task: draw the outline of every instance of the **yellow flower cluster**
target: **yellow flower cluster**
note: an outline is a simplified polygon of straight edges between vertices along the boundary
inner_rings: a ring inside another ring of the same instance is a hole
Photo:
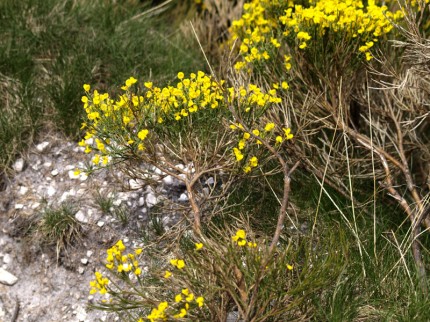
[[[283,135],[276,135],[276,126],[273,122],[269,122],[264,125],[264,127],[261,131],[257,128],[251,130],[251,133],[244,131],[243,127],[240,123],[230,125],[231,130],[235,130],[240,129],[241,136],[236,147],[233,148],[233,153],[235,157],[237,162],[242,161],[245,157],[242,151],[253,142],[258,146],[262,144],[262,143],[258,138],[264,139],[268,141],[274,140],[275,144],[279,147],[282,142],[292,139],[294,136],[291,132],[291,128],[282,128]],[[250,156],[247,161],[245,166],[243,167],[243,171],[247,173],[251,172],[254,167],[255,169],[258,165],[258,158],[255,156]]]
[[[107,293],[107,289],[106,287],[109,283],[109,279],[105,277],[103,277],[101,273],[97,271],[95,273],[95,280],[91,281],[90,282],[90,294],[94,294],[98,292],[103,295]]]
[[[237,243],[237,245],[242,247],[247,245],[248,247],[253,248],[257,247],[257,245],[255,242],[247,241],[246,237],[246,233],[244,230],[240,229],[239,229],[233,237],[232,235],[232,240]]]
[[[131,89],[133,85],[137,83],[137,79],[131,77],[125,81],[125,85],[121,87],[125,92],[115,100],[109,97],[109,93],[99,93],[96,89],[90,94],[90,85],[86,84],[83,86],[86,93],[82,98],[83,106],[85,110],[87,119],[81,128],[88,128],[83,140],[79,142],[80,146],[85,147],[85,152],[97,151],[92,161],[95,165],[108,164],[111,144],[115,144],[140,151],[145,149],[144,141],[151,135],[150,129],[158,124],[170,121],[178,121],[191,115],[201,110],[219,108],[224,100],[223,87],[224,81],[217,82],[199,70],[198,74],[192,73],[186,79],[184,73],[179,72],[177,85],[161,88],[153,86],[152,82],[144,82],[144,92],[137,96]],[[108,135],[117,132],[122,141],[118,142],[118,136],[113,143]],[[104,133],[103,138],[98,134]],[[97,139],[93,140],[96,135]]]
[[[176,314],[171,314],[168,311],[169,307],[169,303],[166,301],[159,303],[157,307],[152,309],[150,314],[146,317],[149,321],[153,322],[162,321],[167,321],[168,318],[179,319],[186,317],[191,306],[190,305],[194,304],[194,307],[203,307],[204,303],[204,297],[201,296],[197,297],[192,293],[190,292],[188,288],[183,288],[179,294],[175,295],[174,302],[177,304],[172,304],[170,311],[177,312]],[[181,306],[177,307],[179,303]],[[172,306],[175,305],[175,308]]]
[[[326,32],[331,31],[335,33],[342,32],[350,36],[351,40],[356,39],[357,43],[362,45],[360,52],[365,54],[367,61],[372,58],[369,50],[379,37],[390,32],[393,27],[392,23],[404,18],[401,9],[392,13],[383,1],[371,0],[367,1],[355,0],[310,0],[308,8],[302,5],[303,1],[283,0],[253,0],[245,4],[242,17],[232,23],[231,32],[231,44],[235,43],[236,38],[240,40],[239,51],[244,60],[235,63],[235,68],[239,70],[249,66],[261,60],[269,60],[271,55],[275,56],[278,50],[282,50],[283,44],[295,44],[301,49],[306,49],[313,38],[317,42]],[[291,66],[286,59],[286,65],[287,71]]]
[[[134,271],[133,272],[136,276],[140,276],[142,274],[142,270],[136,257],[142,253],[142,249],[138,248],[132,253],[124,254],[126,248],[121,239],[113,246],[107,250],[106,265],[105,265],[109,270],[118,272],[118,273]]]
[[[86,95],[81,98],[87,115],[87,122],[82,126],[87,128],[86,135],[79,145],[85,148],[85,152],[97,151],[92,160],[93,164],[97,166],[108,164],[112,154],[120,150],[131,150],[135,153],[140,151],[144,151],[146,142],[156,135],[153,129],[158,128],[163,122],[166,127],[183,119],[190,121],[193,114],[201,111],[222,110],[228,115],[228,103],[239,107],[239,111],[250,114],[260,114],[271,104],[281,103],[281,98],[277,94],[277,90],[288,90],[288,83],[284,81],[276,84],[267,92],[262,91],[258,86],[251,84],[247,86],[223,88],[224,81],[217,82],[200,71],[196,74],[192,72],[187,79],[183,71],[177,74],[178,81],[176,86],[169,86],[162,88],[155,87],[151,82],[144,82],[144,91],[137,95],[130,89],[138,82],[136,78],[130,77],[121,88],[125,91],[117,100],[111,99],[107,93],[100,94],[96,89],[90,94],[90,84],[83,85]],[[243,158],[242,150],[246,147],[246,142],[250,137],[250,133],[244,133],[244,137],[239,140],[238,147],[233,149],[234,156],[238,162]],[[247,174],[259,164],[256,156],[250,156],[244,170]],[[273,131],[274,123],[262,131],[266,133]],[[260,131],[256,129],[252,132],[258,136]],[[237,126],[231,125],[232,130]],[[256,140],[257,145],[262,143]]]

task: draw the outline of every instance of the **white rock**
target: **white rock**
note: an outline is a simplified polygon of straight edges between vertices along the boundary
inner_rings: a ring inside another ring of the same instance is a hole
[[[146,203],[149,208],[150,208],[157,204],[158,203],[158,199],[154,193],[148,193],[146,196]]]
[[[144,197],[140,197],[138,201],[138,205],[141,207],[144,206],[145,202]]]
[[[24,207],[24,205],[22,204],[15,204],[15,209],[19,210],[17,209],[23,209]]]
[[[15,284],[18,280],[18,278],[9,272],[2,268],[0,268],[0,283],[11,286]]]
[[[3,260],[4,264],[8,265],[12,262],[12,258],[10,254],[5,254],[3,258]]]
[[[178,201],[182,201],[182,202],[190,200],[189,199],[187,193],[182,193],[179,198]]]
[[[87,258],[81,258],[80,262],[84,265],[87,265],[89,261],[88,260]]]
[[[39,202],[35,202],[31,204],[31,209],[35,209],[39,208],[40,204]]]
[[[122,201],[121,199],[115,199],[112,203],[113,205],[118,207],[119,206],[121,205]]]
[[[36,146],[37,151],[42,152],[49,146],[49,142],[45,141],[46,142],[43,142],[37,145]]]
[[[87,258],[88,257],[91,257],[93,253],[93,251],[92,250],[88,250],[86,253]]]
[[[50,186],[47,191],[48,196],[52,197],[53,196],[55,195],[56,191],[56,189],[54,187]]]
[[[213,177],[209,177],[205,182],[206,185],[213,185],[215,182]]]
[[[20,158],[16,160],[13,166],[13,168],[17,173],[18,171],[18,173],[23,171],[25,164],[25,163],[24,159]]]
[[[169,185],[169,186],[174,184],[175,182],[174,178],[170,175],[166,175],[168,176],[165,176],[162,180],[165,185]]]
[[[48,161],[49,162],[45,162],[43,165],[44,167],[49,168],[52,166],[52,162]]]
[[[98,221],[97,224],[97,226],[102,227],[104,226],[105,222],[103,221]]]
[[[75,215],[76,220],[78,220],[80,222],[84,223],[88,223],[88,219],[82,210],[79,210]]]
[[[57,169],[55,169],[51,171],[51,175],[55,177],[56,176],[60,173],[59,172]]]
[[[20,186],[19,191],[18,191],[20,195],[24,195],[28,192],[29,188],[24,186]]]
[[[86,181],[88,178],[88,174],[84,172],[81,172],[80,175],[79,180],[82,181]]]

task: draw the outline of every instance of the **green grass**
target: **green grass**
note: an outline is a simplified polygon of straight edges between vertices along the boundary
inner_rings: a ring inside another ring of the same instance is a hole
[[[76,220],[75,215],[77,211],[75,207],[69,204],[63,204],[57,207],[47,207],[41,214],[37,221],[37,224],[31,233],[31,238],[41,245],[42,247],[47,246],[55,245],[58,260],[61,252],[74,243],[81,237],[81,224]]]
[[[128,1],[105,1],[37,0],[19,1],[5,0],[0,3],[0,90],[1,94],[0,107],[0,149],[5,152],[0,155],[0,172],[5,172],[16,156],[28,146],[42,125],[51,124],[68,135],[75,138],[79,135],[82,113],[82,104],[79,100],[83,94],[82,85],[89,82],[95,90],[112,92],[111,88],[116,87],[131,75],[141,80],[153,80],[160,84],[165,84],[174,79],[179,69],[188,72],[206,68],[196,43],[184,40],[184,36],[178,31],[177,24],[172,24],[171,16],[155,15],[142,15],[148,8],[148,2]]]

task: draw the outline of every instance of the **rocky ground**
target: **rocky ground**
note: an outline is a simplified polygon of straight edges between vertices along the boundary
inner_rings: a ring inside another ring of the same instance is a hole
[[[48,133],[32,146],[26,155],[16,161],[14,165],[14,173],[0,192],[0,321],[23,321],[27,322],[62,321],[115,321],[114,317],[104,312],[88,310],[87,304],[91,302],[92,297],[89,293],[89,281],[93,279],[94,271],[100,268],[107,248],[111,247],[118,239],[123,239],[126,246],[140,247],[137,232],[149,224],[148,214],[150,210],[160,199],[160,192],[169,198],[186,201],[187,197],[178,183],[168,177],[160,178],[160,186],[154,189],[139,181],[125,178],[122,174],[106,170],[99,171],[89,176],[75,173],[76,167],[83,167],[89,158],[75,142],[71,142],[56,133]],[[46,209],[58,209],[65,205],[72,208],[74,217],[79,225],[79,234],[68,247],[57,249],[56,245],[41,239],[37,232],[37,225]],[[172,223],[172,218],[162,218],[163,225],[167,226]],[[133,220],[133,225],[124,225],[125,221]]]

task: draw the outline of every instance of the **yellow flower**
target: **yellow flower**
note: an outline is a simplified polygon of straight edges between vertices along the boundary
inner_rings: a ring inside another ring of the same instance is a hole
[[[184,260],[178,260],[177,267],[179,269],[181,269],[185,267],[185,263]]]
[[[265,131],[268,132],[272,131],[275,127],[275,124],[273,123],[267,123],[265,127]]]
[[[252,129],[252,132],[255,136],[259,136],[260,135],[260,131],[258,129],[254,129],[253,131]]]
[[[302,42],[299,46],[300,49],[303,49],[307,47],[307,46],[306,42]]]
[[[136,268],[135,272],[134,270],[135,275],[139,276],[140,275],[142,271],[141,272],[141,268]]]
[[[177,319],[185,317],[187,313],[186,309],[182,308],[178,314],[174,315],[174,318],[178,318]]]
[[[192,294],[190,294],[186,297],[186,301],[189,302],[193,301],[194,299],[194,294],[190,293]]]
[[[276,139],[276,143],[280,143],[279,144],[283,142],[283,138],[281,136],[277,136]]]
[[[290,87],[289,86],[287,82],[283,81],[281,85],[282,88],[286,90]]]
[[[81,172],[81,170],[79,169],[75,169],[74,174],[76,176],[80,174]]]
[[[88,84],[84,84],[83,87],[86,92],[89,92],[90,90],[90,85]]]
[[[138,80],[133,77],[131,77],[125,81],[127,82],[125,83],[127,87],[129,87],[136,83],[137,81]]]
[[[293,270],[293,265],[287,264],[287,269],[289,270]]]
[[[249,160],[249,165],[252,167],[257,167],[258,163],[258,158],[254,156]]]
[[[195,247],[197,247],[194,249],[199,250],[203,248],[203,243],[195,243]]]
[[[233,148],[233,151],[235,155],[237,161],[241,161],[244,157],[240,150],[237,148]]]
[[[195,300],[199,307],[202,307],[204,304],[204,298],[200,296],[201,297],[197,297],[196,300]]]
[[[119,240],[115,245],[117,249],[121,252],[125,250],[126,249],[125,245],[124,245],[122,240]]]
[[[142,248],[139,248],[135,250],[135,254],[138,255],[140,255],[142,252]]]
[[[141,130],[138,134],[138,138],[142,140],[144,140],[147,136],[149,132],[149,130],[145,129]]]
[[[175,302],[178,303],[182,301],[182,299],[183,299],[181,294],[177,294],[175,297]]]
[[[173,275],[172,274],[171,272],[166,270],[164,276],[164,278],[168,279],[169,278]]]
[[[248,242],[248,247],[252,248],[256,248],[257,247],[257,243],[253,242]]]
[[[247,173],[251,172],[252,168],[249,166],[245,166],[243,169],[244,172]]]
[[[185,294],[183,295],[188,296],[190,293],[188,289],[189,288],[184,288],[186,289],[182,289],[182,294]]]
[[[183,72],[179,72],[177,75],[178,79],[182,80],[184,77],[184,73]]]
[[[236,243],[240,246],[245,246],[247,244],[246,240],[241,240]]]
[[[295,136],[291,133],[291,129],[289,128],[283,128],[283,129],[285,136],[286,140],[289,140],[293,138]]]

